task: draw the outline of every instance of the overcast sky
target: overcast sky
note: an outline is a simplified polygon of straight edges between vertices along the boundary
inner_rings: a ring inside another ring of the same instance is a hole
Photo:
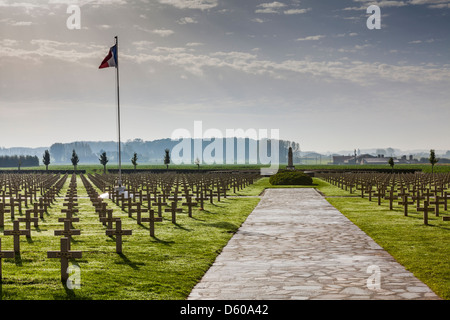
[[[194,121],[202,121],[203,129],[216,128],[225,133],[225,129],[279,129],[280,139],[299,141],[302,150],[331,151],[390,147],[404,149],[450,149],[450,35],[450,0],[367,1],[363,0],[280,0],[275,2],[260,0],[80,0],[0,1],[0,147],[20,146],[29,147],[49,146],[55,142],[117,140],[116,119],[116,84],[114,68],[97,69],[118,35],[121,94],[122,141],[138,138],[149,140],[170,137],[174,130],[184,128],[193,132]],[[381,29],[368,30],[366,8],[377,3],[381,10]],[[66,23],[71,14],[66,11],[70,3],[80,6],[81,29],[70,30]]]

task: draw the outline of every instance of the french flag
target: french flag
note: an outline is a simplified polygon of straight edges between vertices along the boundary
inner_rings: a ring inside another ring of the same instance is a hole
[[[99,69],[111,67],[117,67],[118,63],[117,62],[117,45],[114,45],[114,46],[110,48],[110,50],[108,54],[102,62],[100,66],[99,65]]]

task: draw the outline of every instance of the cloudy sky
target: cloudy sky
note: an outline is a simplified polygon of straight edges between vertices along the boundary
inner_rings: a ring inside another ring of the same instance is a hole
[[[216,128],[225,134],[225,129],[279,129],[279,138],[299,142],[302,150],[331,151],[390,147],[404,149],[450,149],[450,35],[450,0],[402,0],[396,1],[338,0],[281,0],[272,2],[263,0],[40,0],[0,0],[0,147],[22,146],[31,147],[49,146],[55,142],[71,142],[77,140],[117,140],[116,119],[116,84],[114,68],[97,69],[118,35],[119,49],[122,140],[139,138],[149,140],[170,137],[173,131],[182,127],[193,133],[194,121],[202,121],[203,129]],[[381,29],[368,30],[366,23],[370,15],[365,12],[370,4],[377,4],[381,10]],[[69,29],[66,24],[72,13],[66,13],[70,4],[80,7],[80,29]]]

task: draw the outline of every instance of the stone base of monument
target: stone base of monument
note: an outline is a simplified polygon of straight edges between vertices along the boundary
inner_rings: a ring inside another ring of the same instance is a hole
[[[114,188],[114,191],[118,191],[120,196],[122,194],[125,192],[125,187],[121,186],[118,186]]]
[[[314,177],[315,176],[315,172],[313,171],[304,171],[304,174],[309,175],[307,176]]]

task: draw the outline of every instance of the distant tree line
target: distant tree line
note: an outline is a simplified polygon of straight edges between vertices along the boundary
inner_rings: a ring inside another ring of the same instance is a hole
[[[109,141],[78,141],[70,143],[55,143],[51,145],[49,150],[53,164],[63,164],[70,163],[72,155],[72,151],[75,149],[80,159],[80,163],[98,163],[100,157],[106,152],[110,163],[118,161],[117,142]],[[168,139],[162,139],[151,141],[144,141],[141,139],[134,139],[121,143],[122,159],[130,159],[136,156],[144,163],[164,163],[164,155],[167,149],[171,150],[179,141]],[[223,145],[225,149],[227,145],[226,139],[233,139],[233,151],[235,163],[244,163],[249,162],[253,155],[249,154],[250,146],[255,140],[247,138],[224,138]],[[284,140],[279,140],[279,161],[282,163],[287,163],[289,146],[293,148],[294,156],[300,151],[300,144],[295,142]],[[244,142],[245,150],[245,154],[238,158],[238,143]],[[191,163],[198,165],[195,161],[199,155],[194,152],[194,142],[192,142],[191,157]],[[202,152],[212,142],[205,140],[200,143]],[[224,151],[223,158],[223,162],[226,163],[226,155]],[[270,141],[267,147],[270,154]],[[259,140],[256,144],[259,150]]]
[[[16,156],[0,156],[0,167],[26,167],[39,166],[39,158],[36,156],[20,156],[14,155]]]

